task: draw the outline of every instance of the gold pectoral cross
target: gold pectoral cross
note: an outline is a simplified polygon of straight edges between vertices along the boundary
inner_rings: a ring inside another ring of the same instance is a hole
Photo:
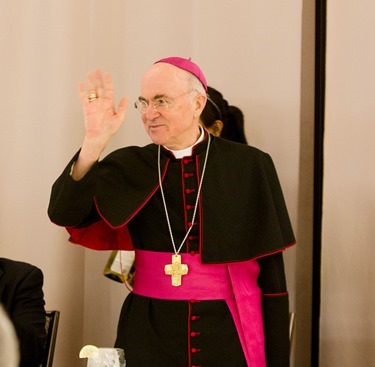
[[[186,275],[188,272],[188,266],[185,264],[181,264],[181,255],[177,254],[173,254],[175,255],[172,255],[172,264],[165,265],[165,274],[170,275],[171,275],[172,285],[173,286],[179,286],[181,285],[181,281],[182,275]]]

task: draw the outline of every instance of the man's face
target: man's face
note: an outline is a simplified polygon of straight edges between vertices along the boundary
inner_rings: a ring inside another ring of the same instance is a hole
[[[139,100],[143,101],[148,105],[141,114],[145,129],[153,142],[175,150],[186,148],[194,144],[199,135],[199,116],[203,107],[201,102],[206,100],[198,95],[198,93],[189,86],[188,79],[188,73],[174,66],[164,63],[157,63],[145,74],[141,86],[141,96]],[[160,101],[166,101],[167,108],[157,107]]]

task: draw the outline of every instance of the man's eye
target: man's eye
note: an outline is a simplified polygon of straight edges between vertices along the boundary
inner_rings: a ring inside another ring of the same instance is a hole
[[[158,99],[154,101],[155,105],[157,105],[159,107],[164,107],[169,103],[164,99]]]

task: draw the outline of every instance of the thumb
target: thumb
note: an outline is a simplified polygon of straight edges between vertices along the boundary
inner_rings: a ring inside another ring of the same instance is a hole
[[[124,97],[120,100],[117,111],[117,114],[120,120],[124,119],[127,108],[128,102],[128,96]]]

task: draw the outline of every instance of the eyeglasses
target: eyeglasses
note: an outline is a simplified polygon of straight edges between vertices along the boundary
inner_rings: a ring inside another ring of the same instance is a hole
[[[141,97],[136,101],[134,103],[135,108],[142,114],[146,112],[150,104],[155,110],[161,112],[169,108],[173,105],[173,101],[196,90],[194,89],[193,89],[191,90],[171,99],[171,98],[164,96],[157,96],[152,100],[147,100],[142,97]]]

